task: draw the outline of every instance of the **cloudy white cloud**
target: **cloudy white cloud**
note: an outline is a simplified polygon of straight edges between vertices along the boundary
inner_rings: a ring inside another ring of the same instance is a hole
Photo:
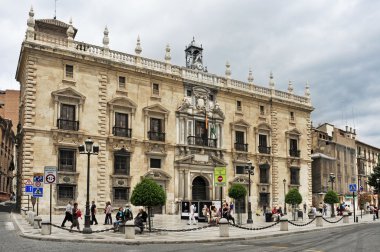
[[[314,125],[328,121],[342,128],[347,124],[357,129],[358,136],[361,141],[380,147],[380,122],[378,118],[380,89],[380,30],[377,26],[380,22],[380,1],[348,0],[272,0],[262,1],[236,0],[232,1],[210,0],[195,0],[191,1],[175,0],[104,1],[86,0],[57,0],[57,19],[67,22],[72,16],[74,26],[79,29],[76,40],[101,45],[104,28],[106,24],[110,32],[110,48],[133,54],[138,34],[140,36],[143,49],[142,56],[163,60],[166,43],[171,45],[173,64],[184,65],[184,49],[194,36],[204,46],[204,60],[210,72],[223,75],[226,61],[230,61],[233,79],[247,80],[248,70],[252,67],[256,84],[267,86],[269,73],[273,70],[277,89],[286,90],[289,79],[294,81],[295,92],[303,95],[305,83],[310,82],[314,111],[312,115]],[[10,88],[17,89],[18,85],[14,78],[20,47],[25,33],[27,16],[31,4],[35,11],[35,18],[52,18],[54,14],[54,0],[26,0],[22,1],[2,0],[0,11],[0,24],[2,36],[0,47],[1,56],[0,84],[2,89]]]

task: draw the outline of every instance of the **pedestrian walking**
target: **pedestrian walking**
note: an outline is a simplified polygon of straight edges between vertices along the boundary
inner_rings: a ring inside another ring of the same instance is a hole
[[[104,225],[110,224],[111,226],[112,224],[112,215],[111,217],[112,211],[113,210],[110,202],[109,200],[106,204],[106,206],[104,210],[105,216],[105,220]]]
[[[189,217],[189,221],[188,225],[191,225],[192,224],[192,220],[194,225],[196,225],[197,224],[195,219],[195,215],[196,209],[195,205],[190,202],[190,208]]]
[[[96,218],[97,209],[96,206],[95,201],[92,201],[91,210],[90,208],[91,212],[91,225],[96,224],[94,225],[98,225],[98,222]]]
[[[72,224],[73,220],[72,211],[73,209],[71,201],[69,201],[66,207],[65,212],[65,217],[61,225],[61,227],[65,227],[65,225],[66,221],[70,221]]]
[[[74,203],[74,206],[72,210],[72,217],[73,219],[72,224],[70,228],[70,232],[71,232],[73,227],[77,227],[78,231],[80,231],[80,228],[78,218],[80,218],[82,214],[81,213],[80,209],[78,209],[78,203]]]
[[[323,205],[323,215],[327,216],[325,215],[327,215],[327,206],[325,202]]]

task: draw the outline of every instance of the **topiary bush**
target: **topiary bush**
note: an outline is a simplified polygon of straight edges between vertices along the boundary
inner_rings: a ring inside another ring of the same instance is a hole
[[[337,193],[334,191],[330,190],[325,194],[324,198],[324,202],[330,204],[339,203],[339,199]]]

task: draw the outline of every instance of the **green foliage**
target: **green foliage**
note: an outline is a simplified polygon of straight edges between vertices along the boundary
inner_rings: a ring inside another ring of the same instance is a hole
[[[299,189],[292,189],[286,194],[285,201],[288,204],[294,205],[298,205],[302,203],[302,197],[298,190]]]
[[[154,181],[150,179],[143,179],[141,182],[136,185],[132,193],[131,199],[131,203],[136,206],[147,206],[145,207],[159,206],[164,205],[166,201],[166,195],[164,190]]]
[[[334,191],[330,190],[325,194],[324,198],[324,202],[330,204],[339,203],[339,199],[337,193]]]
[[[247,195],[247,191],[245,187],[241,184],[234,184],[229,188],[228,192],[228,196],[233,199],[238,200],[243,198]]]
[[[365,203],[370,202],[371,202],[371,194],[367,193],[363,193],[359,195],[359,201],[360,209],[364,209]]]
[[[368,178],[368,184],[373,187],[377,190],[379,190],[380,184],[377,183],[377,179],[379,178],[380,180],[380,164],[378,163],[376,167],[373,168],[373,173],[371,173],[371,174]],[[379,158],[380,160],[380,155]]]

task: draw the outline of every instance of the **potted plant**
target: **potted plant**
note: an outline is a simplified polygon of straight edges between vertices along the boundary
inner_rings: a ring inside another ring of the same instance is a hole
[[[324,197],[324,202],[328,204],[331,204],[331,217],[335,217],[334,210],[334,203],[339,203],[339,199],[337,193],[335,191],[329,190]]]
[[[293,209],[293,220],[296,220],[296,214],[298,214],[297,211],[298,205],[302,203],[302,197],[298,190],[298,189],[293,188],[295,189],[292,189],[286,194],[285,201],[287,204],[291,204]]]
[[[229,197],[234,199],[236,204],[235,205],[236,212],[238,215],[238,224],[241,224],[241,216],[240,209],[241,209],[240,205],[243,198],[247,195],[247,191],[245,187],[241,184],[234,184],[229,188],[228,192],[228,195]]]

